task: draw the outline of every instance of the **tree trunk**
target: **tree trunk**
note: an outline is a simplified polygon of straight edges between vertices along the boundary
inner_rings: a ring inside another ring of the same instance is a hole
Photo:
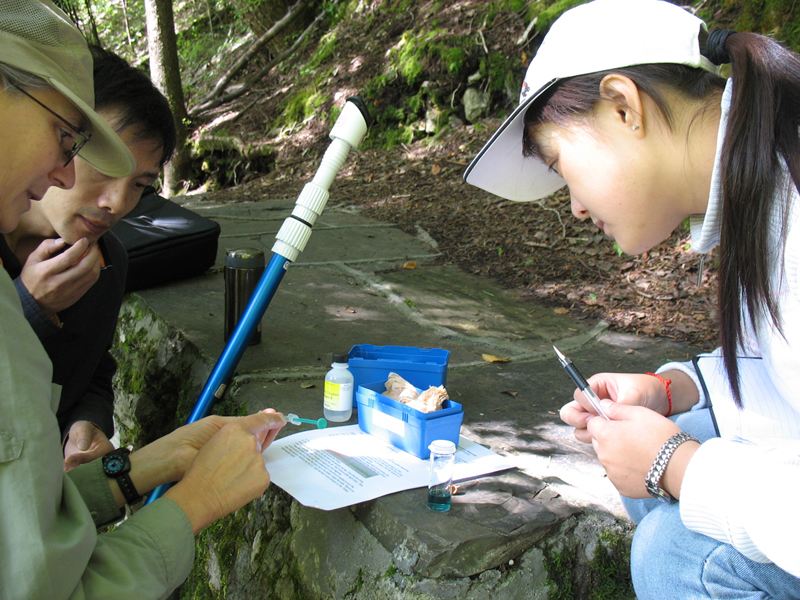
[[[145,0],[146,21],[151,79],[168,99],[175,119],[178,134],[176,153],[164,169],[164,195],[168,197],[178,193],[189,178],[189,151],[187,145],[187,129],[186,125],[187,115],[181,83],[172,5],[172,0]]]
[[[243,16],[245,22],[258,38],[263,35],[272,28],[274,24],[287,14],[296,0],[265,0],[261,2],[255,2],[251,0],[232,0],[233,4]],[[266,45],[272,54],[277,54],[283,51],[291,45],[291,37],[301,33],[315,16],[314,11],[305,6],[299,19],[295,20],[282,32],[284,35],[273,37]],[[313,6],[316,2],[307,3]]]

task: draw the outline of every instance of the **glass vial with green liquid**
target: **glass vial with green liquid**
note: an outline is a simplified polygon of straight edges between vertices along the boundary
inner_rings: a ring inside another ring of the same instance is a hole
[[[451,506],[451,490],[456,447],[453,442],[446,440],[435,440],[429,445],[430,455],[430,477],[428,489],[428,508],[434,511],[441,512],[448,511]]]
[[[348,366],[348,353],[333,353],[332,369],[325,375],[324,390],[324,416],[328,421],[339,422],[348,421],[351,417],[352,413],[354,386],[354,377]]]

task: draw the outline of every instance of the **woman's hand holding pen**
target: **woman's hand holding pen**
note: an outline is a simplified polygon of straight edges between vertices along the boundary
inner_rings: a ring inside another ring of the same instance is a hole
[[[591,443],[610,480],[623,495],[633,498],[645,498],[649,496],[644,484],[646,476],[663,444],[673,435],[680,431],[679,427],[665,416],[669,405],[664,384],[658,378],[645,374],[600,373],[587,380],[600,399],[603,410],[610,420],[598,418],[581,391],[575,390],[573,401],[562,407],[560,414],[563,421],[575,428],[574,435],[580,441]],[[699,444],[689,441],[678,448],[670,461],[662,479],[662,487],[678,499],[685,469]],[[691,379],[679,370],[661,374],[672,379],[673,409],[677,413],[687,410],[698,401],[697,391]]]
[[[616,403],[646,407],[660,414],[666,414],[668,405],[664,385],[656,378],[649,375],[639,374],[611,373],[601,373],[588,378],[588,382],[599,398],[611,400]],[[589,420],[596,415],[585,396],[580,390],[576,389],[574,393],[574,400],[561,408],[560,415],[562,420],[575,428],[575,437],[582,442],[591,443],[591,438],[586,429]]]

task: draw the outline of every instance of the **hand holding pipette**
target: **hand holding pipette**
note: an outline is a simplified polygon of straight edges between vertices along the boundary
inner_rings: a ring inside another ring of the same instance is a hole
[[[322,429],[327,428],[327,422],[325,418],[320,418],[316,420],[311,419],[307,419],[301,418],[296,415],[292,413],[288,413],[286,417],[287,422],[294,425],[299,425],[303,423],[313,424],[317,426],[317,428]]]

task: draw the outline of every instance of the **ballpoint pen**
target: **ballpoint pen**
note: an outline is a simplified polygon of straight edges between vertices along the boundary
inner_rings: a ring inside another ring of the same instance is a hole
[[[560,362],[575,385],[579,388],[598,414],[608,420],[610,420],[600,407],[600,400],[583,376],[578,371],[571,360],[564,355],[557,347],[553,346]]]

